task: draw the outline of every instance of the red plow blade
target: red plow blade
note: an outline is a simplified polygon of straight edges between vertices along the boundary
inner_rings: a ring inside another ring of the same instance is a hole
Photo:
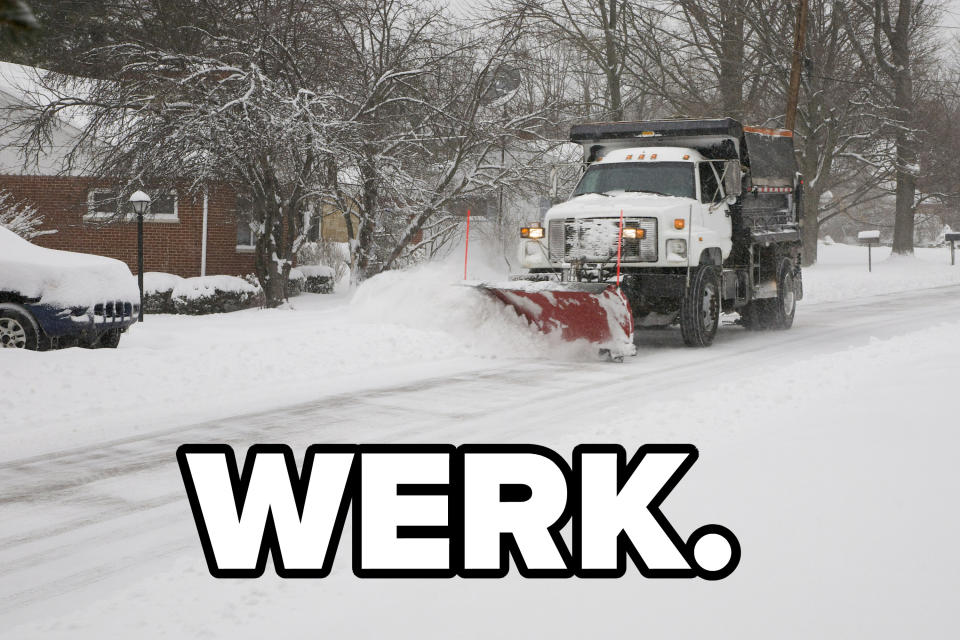
[[[635,347],[633,343],[633,314],[626,299],[615,285],[603,283],[558,282],[546,281],[516,281],[504,285],[482,284],[477,287],[512,308],[531,323],[547,334],[559,332],[564,341],[584,340],[597,344],[600,349],[608,352],[612,359],[635,354]]]

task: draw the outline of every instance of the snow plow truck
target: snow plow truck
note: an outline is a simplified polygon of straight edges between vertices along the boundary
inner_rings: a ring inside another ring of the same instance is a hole
[[[541,222],[521,228],[520,259],[526,272],[510,285],[484,285],[487,292],[509,305],[545,332],[560,331],[566,340],[588,339],[615,360],[635,353],[633,330],[679,325],[684,343],[693,347],[710,346],[718,330],[721,312],[737,312],[740,324],[751,330],[791,328],[797,301],[803,298],[799,217],[803,183],[795,163],[791,131],[748,127],[730,118],[580,124],[572,127],[569,139],[583,146],[584,172],[568,200],[549,209]]]

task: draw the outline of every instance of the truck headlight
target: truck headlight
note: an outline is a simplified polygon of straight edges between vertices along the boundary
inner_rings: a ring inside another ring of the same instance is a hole
[[[544,230],[541,226],[537,225],[535,226],[525,227],[521,228],[521,238],[538,239],[542,239],[544,236]]]
[[[679,260],[686,259],[687,255],[687,242],[683,239],[667,239],[666,244],[667,260]]]

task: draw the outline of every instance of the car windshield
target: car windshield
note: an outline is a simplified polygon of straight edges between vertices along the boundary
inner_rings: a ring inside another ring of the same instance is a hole
[[[687,162],[674,162],[642,163],[631,162],[625,163],[596,164],[588,168],[575,190],[572,197],[593,193],[604,193],[612,191],[645,192],[688,198],[695,198],[695,187],[694,164]]]

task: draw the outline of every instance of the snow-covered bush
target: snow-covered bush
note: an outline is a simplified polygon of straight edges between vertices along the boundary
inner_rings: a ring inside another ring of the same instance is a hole
[[[305,265],[297,268],[304,276],[304,281],[302,286],[302,290],[310,293],[319,293],[323,294],[332,293],[334,289],[335,279],[335,270],[325,265]]]
[[[172,293],[175,287],[184,280],[181,276],[159,272],[144,272],[143,313],[176,313],[172,300]]]
[[[262,289],[243,278],[224,275],[217,275],[184,279],[172,289],[171,300],[175,313],[193,315],[230,312],[263,305],[264,297]]]
[[[12,193],[6,190],[0,189],[0,225],[29,240],[38,236],[55,233],[55,230],[40,231],[39,227],[42,223],[43,217],[34,206],[25,200],[17,200]]]
[[[291,268],[288,278],[289,280],[287,288],[287,293],[288,297],[294,297],[300,295],[304,290],[306,282],[306,275],[297,268]]]
[[[319,242],[309,242],[304,244],[298,253],[298,264],[302,267],[307,265],[312,266],[326,266],[332,270],[331,277],[333,283],[338,282],[344,277],[349,269],[350,255],[348,243],[323,240]]]

